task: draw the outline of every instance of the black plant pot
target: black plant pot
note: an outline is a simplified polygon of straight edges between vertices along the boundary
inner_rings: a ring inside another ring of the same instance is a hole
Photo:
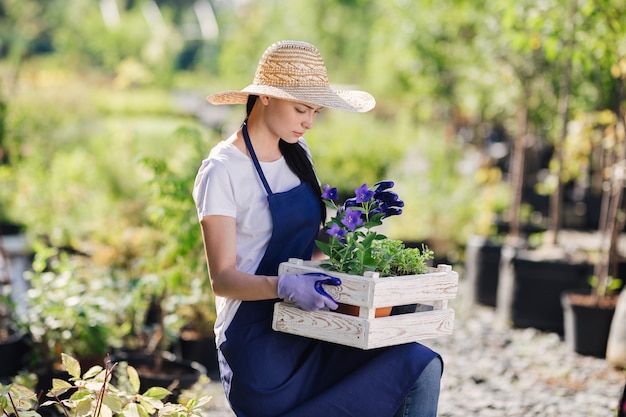
[[[22,368],[25,367],[27,354],[29,350],[28,344],[26,343],[22,334],[14,334],[5,339],[7,340],[0,341],[0,378],[16,376]]]
[[[571,263],[559,260],[547,260],[533,259],[527,251],[521,251],[508,248],[502,252],[501,272],[498,295],[498,304],[499,316],[509,322],[515,328],[535,328],[542,331],[554,332],[560,335],[564,333],[563,309],[561,305],[561,294],[565,291],[575,289],[589,289],[588,279],[592,272],[592,267],[585,263]]]
[[[570,299],[570,295],[589,295],[591,291],[585,290],[571,290],[563,292],[561,299],[564,317],[564,336],[567,346],[573,351],[582,355],[592,356],[604,359],[606,355],[607,343],[615,310],[614,306],[610,308],[598,306],[579,304]]]
[[[161,369],[157,369],[157,363],[156,356],[140,353],[135,353],[119,352],[111,356],[111,362],[120,362],[124,361],[136,369],[140,379],[140,392],[142,393],[149,388],[154,387],[161,387],[169,389],[173,393],[167,400],[172,402],[176,401],[181,391],[190,387],[197,382],[200,376],[207,374],[206,368],[197,362],[190,361],[176,358],[171,352],[163,352],[163,357]]]
[[[216,341],[214,336],[199,336],[188,334],[187,332],[183,332],[178,342],[180,349],[180,355],[183,360],[194,361],[204,366],[208,374],[211,375],[218,371],[218,357],[216,345]]]
[[[478,236],[474,236],[469,239],[466,249],[465,260],[465,275],[470,287],[473,299],[477,303],[488,306],[495,307],[497,300],[497,294],[499,273],[502,245],[496,243],[488,239]]]

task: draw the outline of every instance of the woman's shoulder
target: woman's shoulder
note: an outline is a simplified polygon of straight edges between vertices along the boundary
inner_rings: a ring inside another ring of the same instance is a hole
[[[217,143],[211,150],[207,159],[229,159],[245,157],[245,156],[234,144],[230,137]]]
[[[210,172],[214,175],[219,171],[229,176],[228,172],[233,171],[235,172],[241,169],[241,167],[245,162],[246,157],[240,152],[238,148],[228,141],[224,140],[216,144],[210,151],[207,157],[202,162],[199,168],[199,175],[202,176],[206,175]]]

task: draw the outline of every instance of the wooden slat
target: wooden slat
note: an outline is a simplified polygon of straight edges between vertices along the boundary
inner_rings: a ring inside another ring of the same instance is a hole
[[[342,285],[338,287],[332,286],[324,286],[325,289],[337,302],[366,307],[381,307],[414,303],[436,300],[447,300],[455,298],[458,286],[458,274],[447,265],[440,265],[437,269],[425,274],[395,277],[375,278],[356,276],[330,271],[322,271],[328,275],[337,277],[342,280]],[[319,262],[289,259],[291,260],[280,265],[278,274],[291,273],[319,272],[320,270],[317,266]]]
[[[281,302],[275,305],[273,325],[274,330],[364,349],[369,349],[419,341],[451,334],[453,329],[454,311],[450,309],[437,310],[372,319],[367,319],[349,316],[329,311],[306,312],[287,303]]]

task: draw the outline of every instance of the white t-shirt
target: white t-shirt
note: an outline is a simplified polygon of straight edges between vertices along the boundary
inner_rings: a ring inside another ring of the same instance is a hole
[[[241,271],[254,274],[264,254],[272,232],[272,222],[266,192],[251,159],[228,141],[222,141],[211,150],[209,156],[202,162],[195,180],[193,192],[199,219],[209,215],[222,215],[236,218],[237,239],[236,248],[236,268]],[[259,162],[264,174],[273,193],[288,191],[300,184],[300,179],[287,167],[286,160],[282,157],[274,162]],[[224,334],[242,301],[216,296],[217,319],[215,324],[216,342],[218,346],[226,340]],[[300,143],[309,154],[308,147],[301,137]]]

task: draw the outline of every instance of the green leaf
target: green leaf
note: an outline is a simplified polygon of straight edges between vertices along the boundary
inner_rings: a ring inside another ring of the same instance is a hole
[[[101,390],[104,383],[103,381],[93,380],[94,381],[90,381],[86,382],[85,387],[88,391],[93,392],[98,392]]]
[[[318,240],[315,241],[317,247],[326,255],[329,256],[330,252],[330,245],[327,244]]]
[[[99,416],[93,416],[96,417],[112,417],[114,414],[112,410],[107,406],[104,403],[101,407]]]
[[[165,388],[161,387],[151,387],[142,396],[147,397],[160,400],[170,395],[172,393]]]
[[[140,379],[136,369],[132,366],[128,365],[127,368],[128,377],[134,392],[132,393],[136,394],[139,392],[140,386]]]
[[[194,407],[198,407],[199,408],[204,406],[209,403],[212,399],[212,397],[210,396],[204,396],[196,400],[196,404],[194,404]],[[191,407],[188,402],[188,407],[192,408]],[[190,402],[192,401],[191,399]]]
[[[85,399],[86,398],[91,398],[91,392],[85,389],[79,389],[69,398],[73,401],[81,401]]]
[[[136,403],[129,403],[125,409],[123,410],[122,415],[125,417],[144,417],[149,414],[141,407]]]
[[[103,400],[103,404],[105,404],[112,412],[116,414],[120,412],[123,408],[122,399],[116,393],[112,393],[107,390],[104,396]]]
[[[6,391],[12,395],[12,401],[19,410],[25,410],[31,408],[33,408],[37,401],[37,397],[33,391],[26,387],[18,384],[10,384],[2,391]],[[12,409],[12,405],[7,401],[5,407]],[[7,399],[3,395],[0,400]],[[20,411],[20,416],[22,413]]]
[[[97,365],[96,366],[92,366],[83,376],[84,380],[92,378],[96,376],[100,373],[104,371],[104,367]]]
[[[53,378],[52,381],[52,387],[50,391],[48,392],[47,396],[52,397],[59,396],[63,394],[73,387],[73,385],[66,381],[61,379]]]
[[[76,404],[75,413],[74,411],[74,416],[87,416],[91,414],[92,412],[92,407],[93,405],[91,400],[87,399],[84,400],[80,401],[79,400]]]
[[[138,398],[140,407],[139,409],[144,411],[151,416],[155,411],[160,409],[163,407],[163,403],[159,400],[149,398],[149,397],[142,396]]]
[[[81,375],[81,369],[79,361],[71,356],[64,353],[61,354],[62,362],[66,369],[69,374],[73,377],[78,379]]]
[[[34,410],[27,410],[25,411],[20,411],[19,414],[20,417],[41,417],[41,414]]]

